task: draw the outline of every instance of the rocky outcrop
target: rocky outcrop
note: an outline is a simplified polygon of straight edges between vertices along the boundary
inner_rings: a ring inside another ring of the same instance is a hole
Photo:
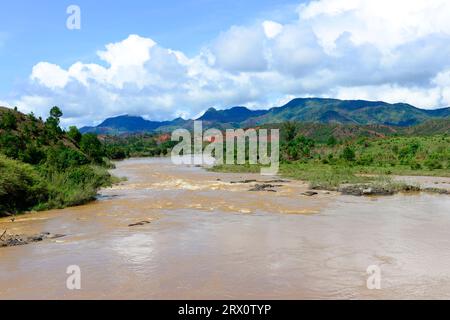
[[[347,185],[339,187],[339,192],[340,192],[345,195],[362,196],[383,196],[394,195],[395,191],[383,186],[365,185]]]
[[[6,230],[0,238],[0,247],[9,247],[25,245],[37,242],[40,242],[49,239],[55,239],[64,237],[66,235],[57,234],[53,234],[46,232],[29,236],[23,235],[7,235]]]

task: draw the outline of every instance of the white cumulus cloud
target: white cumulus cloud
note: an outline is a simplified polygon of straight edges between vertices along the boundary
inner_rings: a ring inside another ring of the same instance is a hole
[[[51,89],[64,88],[69,81],[69,73],[61,68],[60,66],[46,62],[41,62],[36,65],[33,68],[31,76],[30,75],[31,80],[36,81],[41,84]]]
[[[270,39],[272,39],[276,37],[277,35],[281,33],[283,29],[283,25],[273,21],[264,21],[263,24],[264,31],[266,36]]]
[[[446,0],[346,0],[316,0],[298,6],[298,18],[283,23],[267,20],[253,24],[232,26],[213,39],[196,54],[189,56],[177,49],[167,48],[142,35],[133,35],[109,44],[97,52],[100,63],[74,61],[67,69],[50,62],[37,62],[31,71],[29,87],[9,100],[9,104],[43,116],[51,106],[58,105],[64,110],[67,123],[82,125],[97,123],[106,117],[125,113],[142,115],[159,121],[180,116],[193,117],[211,106],[222,107],[237,105],[269,107],[293,97],[317,96],[353,99],[383,100],[389,102],[405,102],[424,108],[450,106],[450,2]]]

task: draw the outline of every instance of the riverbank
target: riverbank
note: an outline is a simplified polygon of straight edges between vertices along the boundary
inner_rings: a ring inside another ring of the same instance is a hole
[[[79,205],[92,201],[100,188],[111,185],[117,181],[106,171],[111,167],[103,145],[95,135],[89,134],[82,135],[75,126],[66,131],[59,126],[63,113],[58,107],[54,107],[50,110],[49,117],[45,122],[40,118],[36,118],[32,113],[27,115],[15,110],[0,107],[0,216],[12,216],[31,210],[40,211]]]
[[[419,192],[421,191],[442,194],[450,194],[450,171],[446,170],[426,171],[414,171],[415,175],[411,175],[411,171],[401,168],[383,168],[352,166],[335,166],[317,163],[281,163],[279,172],[280,176],[287,178],[303,181],[308,183],[310,188],[314,190],[339,191],[345,194],[360,195],[391,195],[400,192]],[[209,171],[227,173],[256,173],[260,171],[260,166],[240,165],[220,165],[209,169]],[[431,186],[429,182],[426,186],[423,183],[425,177],[434,181]],[[405,174],[405,179],[401,179],[403,174]]]

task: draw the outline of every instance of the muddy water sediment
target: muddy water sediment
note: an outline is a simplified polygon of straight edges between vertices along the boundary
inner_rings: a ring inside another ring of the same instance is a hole
[[[98,201],[84,206],[20,216],[13,222],[8,219],[0,219],[0,235],[6,229],[9,234],[38,234],[45,232],[66,236],[27,245],[0,249],[0,298],[7,299],[92,299],[228,299],[286,299],[450,298],[450,196],[421,193],[378,198],[361,198],[319,191],[317,195],[303,195],[309,190],[306,183],[291,181],[278,181],[257,175],[210,173],[199,168],[174,166],[168,159],[131,159],[117,164],[115,175],[126,176],[128,180],[110,189],[102,190]],[[66,268],[71,265],[79,265],[82,273],[82,291],[69,291],[66,287]],[[367,290],[367,267],[378,265],[382,273],[382,290]],[[270,190],[248,191],[256,185],[271,185]]]

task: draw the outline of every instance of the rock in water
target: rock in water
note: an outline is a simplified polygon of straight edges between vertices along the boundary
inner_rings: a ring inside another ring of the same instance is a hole
[[[253,188],[248,191],[257,192],[265,192],[263,191],[270,192],[277,192],[277,191],[273,189],[277,187],[281,187],[280,185],[264,184],[256,184]]]
[[[230,184],[246,184],[255,183],[258,181],[256,180],[243,180],[241,181],[231,181]]]
[[[129,227],[141,226],[152,223],[148,221],[142,221],[140,222],[134,223],[129,225]]]
[[[3,236],[0,240],[0,247],[9,247],[25,245],[46,240],[47,239],[55,239],[60,238],[65,236],[66,235],[58,234],[53,234],[46,232],[29,236],[19,235],[7,235]]]
[[[302,193],[302,195],[311,197],[317,195],[318,195],[318,193],[314,191],[309,191]]]
[[[384,196],[393,195],[396,193],[392,190],[390,190],[385,188],[381,186],[356,185],[355,185],[349,185],[345,186],[342,186],[338,191],[345,195],[362,196]]]

